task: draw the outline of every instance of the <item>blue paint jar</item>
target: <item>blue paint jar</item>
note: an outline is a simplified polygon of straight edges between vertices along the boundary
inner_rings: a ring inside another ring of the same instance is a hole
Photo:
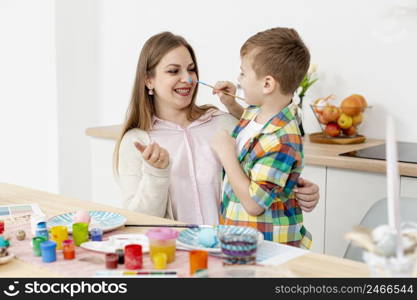
[[[90,239],[93,241],[102,241],[103,234],[103,230],[99,228],[94,228],[90,230]]]
[[[44,242],[43,242],[40,244],[42,257],[42,261],[46,263],[48,263],[56,261],[56,246],[57,246],[56,242],[50,241],[49,240]]]
[[[39,222],[37,225],[36,231],[35,232],[35,236],[45,237],[47,241],[48,239],[49,241],[49,237],[48,230],[46,224],[46,222]]]

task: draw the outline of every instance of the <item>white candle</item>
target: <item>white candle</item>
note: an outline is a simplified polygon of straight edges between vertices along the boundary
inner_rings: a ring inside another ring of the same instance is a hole
[[[401,255],[402,252],[400,236],[400,219],[399,176],[398,165],[397,160],[397,146],[395,134],[395,127],[394,118],[388,114],[386,125],[386,152],[387,174],[387,203],[388,221],[389,225],[397,231],[397,255]]]

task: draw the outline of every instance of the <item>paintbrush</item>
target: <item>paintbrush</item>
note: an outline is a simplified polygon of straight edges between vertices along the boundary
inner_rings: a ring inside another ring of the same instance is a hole
[[[239,96],[223,91],[221,92],[225,94],[239,99],[245,101],[245,99]],[[215,89],[215,87],[204,82],[197,80],[196,82],[204,85],[209,87],[213,89]]]
[[[199,228],[199,225],[195,224],[125,224],[125,227],[164,227],[181,228]]]

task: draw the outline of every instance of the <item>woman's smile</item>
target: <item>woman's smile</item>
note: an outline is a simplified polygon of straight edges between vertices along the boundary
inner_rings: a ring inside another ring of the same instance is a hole
[[[177,94],[181,96],[186,97],[191,95],[192,89],[191,87],[180,87],[182,88],[177,88],[173,90],[177,93]]]

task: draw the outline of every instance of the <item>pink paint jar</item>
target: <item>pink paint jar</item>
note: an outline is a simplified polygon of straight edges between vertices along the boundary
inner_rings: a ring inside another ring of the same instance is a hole
[[[179,232],[173,229],[169,228],[155,228],[147,231],[146,235],[149,239],[150,255],[153,258],[155,254],[160,253],[165,253],[167,257],[167,263],[171,263],[175,260],[176,248],[176,240],[179,234]]]
[[[125,268],[127,269],[134,270],[141,269],[143,264],[142,251],[142,246],[137,244],[129,244],[131,245],[126,245],[124,249],[125,254],[124,255]]]

